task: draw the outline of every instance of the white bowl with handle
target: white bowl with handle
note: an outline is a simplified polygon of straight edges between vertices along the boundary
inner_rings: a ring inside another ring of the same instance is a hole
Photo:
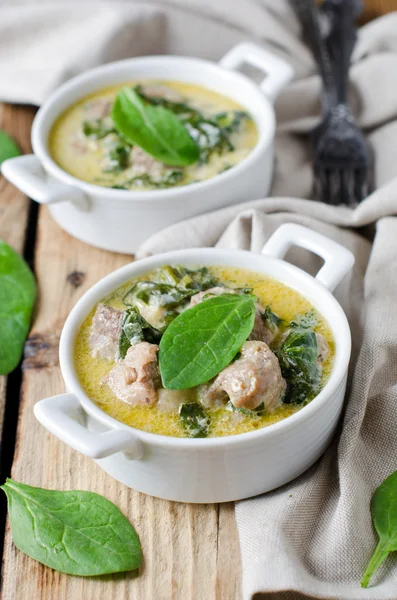
[[[110,274],[90,289],[75,306],[65,323],[60,342],[60,365],[68,392],[38,402],[34,409],[36,417],[51,432],[71,447],[96,461],[105,471],[124,484],[147,494],[175,501],[206,503],[229,501],[254,496],[281,486],[301,474],[319,458],[329,443],[339,419],[344,398],[351,345],[349,325],[341,307],[332,295],[332,291],[353,266],[354,258],[350,251],[321,235],[298,225],[288,224],[280,227],[265,245],[261,254],[206,248],[169,252],[132,263]],[[181,264],[185,266],[222,265],[248,269],[272,277],[296,290],[308,299],[328,322],[335,341],[335,357],[331,375],[319,395],[298,412],[279,422],[252,432],[218,438],[192,439],[162,436],[135,429],[116,420],[100,409],[87,395],[78,379],[74,365],[74,346],[79,327],[97,303],[118,287],[129,280],[166,264]],[[315,278],[296,267],[282,260],[289,248],[294,246],[305,248],[324,258],[324,264]]]
[[[123,253],[133,253],[147,237],[172,223],[229,205],[266,196],[271,184],[273,168],[273,142],[275,131],[275,117],[272,102],[292,77],[292,69],[287,63],[256,45],[247,42],[236,46],[217,63],[201,59],[172,56],[150,56],[119,61],[90,70],[70,80],[51,95],[37,113],[32,127],[32,145],[34,154],[6,160],[1,167],[2,174],[28,196],[42,204],[48,204],[54,220],[70,234],[94,246]],[[48,137],[55,120],[70,106],[87,95],[107,87],[135,80],[142,80],[171,79],[201,85],[230,98],[243,106],[252,115],[258,130],[258,142],[247,158],[229,170],[205,181],[163,190],[131,191],[106,188],[79,180],[59,167],[50,155],[48,148]],[[259,86],[237,71],[245,62],[265,72],[266,76]]]

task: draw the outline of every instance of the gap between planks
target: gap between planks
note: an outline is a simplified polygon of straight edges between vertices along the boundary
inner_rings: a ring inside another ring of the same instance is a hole
[[[57,340],[66,317],[78,298],[102,276],[130,261],[129,257],[95,249],[70,237],[53,222],[46,207],[40,207],[35,257],[35,268],[40,290],[35,320],[28,344],[23,373],[16,446],[12,475],[15,479],[29,484],[56,489],[85,489],[98,492],[116,503],[137,529],[143,546],[144,564],[138,576],[133,573],[96,578],[71,577],[53,571],[26,557],[14,547],[8,526],[5,541],[4,551],[2,596],[4,600],[29,600],[33,597],[42,600],[95,600],[103,598],[117,600],[240,600],[240,554],[233,505],[192,505],[169,502],[143,495],[120,484],[102,471],[95,463],[73,451],[43,429],[33,416],[33,405],[39,399],[65,391],[57,360]]]

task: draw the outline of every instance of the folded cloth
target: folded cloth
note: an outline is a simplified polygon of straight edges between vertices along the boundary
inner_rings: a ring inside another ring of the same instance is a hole
[[[377,485],[397,467],[397,325],[394,316],[397,284],[397,153],[397,13],[390,14],[365,26],[360,33],[351,74],[352,100],[358,121],[365,130],[374,152],[376,192],[354,211],[343,207],[330,207],[309,200],[312,186],[308,132],[319,119],[320,85],[310,53],[299,38],[299,28],[285,0],[179,0],[91,2],[47,0],[0,0],[0,99],[40,104],[58,84],[88,67],[124,57],[150,53],[191,54],[218,60],[232,45],[247,38],[259,42],[291,62],[295,70],[295,81],[281,94],[277,102],[276,168],[271,197],[204,215],[158,233],[141,246],[138,257],[170,249],[206,245],[259,251],[271,233],[283,222],[291,221],[310,226],[350,248],[357,258],[353,272],[335,292],[349,318],[353,340],[348,396],[340,429],[330,449],[307,473],[279,490],[235,505],[242,552],[244,600],[264,598],[283,600],[301,600],[305,598],[395,600],[397,596],[397,565],[392,558],[386,561],[374,579],[375,587],[363,591],[358,584],[376,543],[369,512],[370,496]],[[314,274],[318,263],[303,251],[290,254],[294,263]]]

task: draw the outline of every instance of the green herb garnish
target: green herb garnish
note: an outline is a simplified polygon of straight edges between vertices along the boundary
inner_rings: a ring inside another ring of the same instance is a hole
[[[362,587],[367,588],[371,579],[374,574],[390,553],[397,550],[397,470],[384,480],[384,481],[375,491],[371,503],[371,513],[374,526],[379,536],[379,542],[365,572],[361,582]]]
[[[112,502],[97,494],[85,491],[70,491],[62,492],[33,487],[7,479],[6,483],[1,487],[6,494],[13,539],[16,546],[27,555],[45,565],[63,573],[84,576],[92,576],[133,570],[138,568],[142,561],[142,552],[138,536],[129,522]]]
[[[159,363],[163,386],[172,389],[184,389],[193,387],[206,382],[215,376],[230,363],[247,339],[253,328],[255,315],[255,296],[225,294],[205,301],[183,312],[175,318],[166,330],[160,342]]]
[[[0,375],[5,375],[14,370],[21,358],[25,341],[28,334],[36,293],[36,284],[32,273],[22,257],[4,242],[0,239],[0,362]]]
[[[188,434],[192,438],[200,438],[207,437],[209,429],[210,420],[204,411],[201,405],[197,403],[186,403],[180,405],[179,412],[181,422]]]
[[[144,101],[140,95],[133,89],[125,87],[117,94],[112,111],[112,118],[115,126],[120,135],[131,144],[136,144],[149,154],[164,164],[182,167],[195,163],[199,158],[199,149],[183,124],[173,112],[161,106],[154,106]]]

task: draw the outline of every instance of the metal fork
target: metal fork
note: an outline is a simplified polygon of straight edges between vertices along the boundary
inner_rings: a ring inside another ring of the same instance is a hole
[[[314,193],[315,197],[329,204],[345,204],[353,206],[366,197],[370,188],[370,168],[371,158],[368,144],[355,122],[348,99],[348,77],[351,55],[356,39],[356,31],[354,23],[360,5],[358,0],[325,0],[320,14],[313,0],[290,0],[303,28],[304,38],[308,43],[316,60],[323,82],[323,120],[313,133],[314,175]]]

